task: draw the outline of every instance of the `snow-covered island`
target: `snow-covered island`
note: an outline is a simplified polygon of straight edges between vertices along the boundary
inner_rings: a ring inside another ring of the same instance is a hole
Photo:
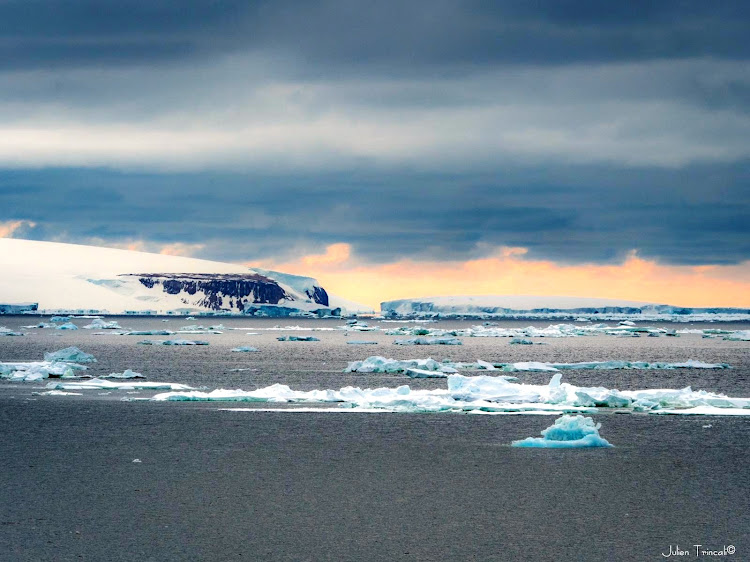
[[[241,265],[175,256],[99,247],[4,238],[0,240],[0,253],[3,263],[3,274],[0,278],[0,303],[38,303],[38,311],[86,314],[130,314],[145,315],[168,314],[229,314],[263,316],[302,316],[321,317],[372,311],[365,306],[354,306],[329,294],[315,279],[260,269],[252,269]],[[37,307],[7,306],[7,313],[37,312]]]

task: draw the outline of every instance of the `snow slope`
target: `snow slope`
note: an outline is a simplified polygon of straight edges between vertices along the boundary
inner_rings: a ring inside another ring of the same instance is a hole
[[[38,302],[40,310],[98,311],[113,314],[132,312],[173,313],[228,310],[239,314],[260,305],[271,310],[274,306],[309,311],[331,308],[327,293],[314,279],[266,271],[257,271],[241,265],[189,258],[100,247],[2,238],[0,242],[0,303]]]

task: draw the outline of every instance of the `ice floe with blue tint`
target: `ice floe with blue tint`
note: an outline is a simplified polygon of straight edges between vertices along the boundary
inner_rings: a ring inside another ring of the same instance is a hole
[[[351,345],[376,345],[379,343],[375,341],[361,340],[347,340],[346,344]]]
[[[12,337],[17,336],[24,336],[25,334],[10,329],[6,327],[0,327],[0,336],[8,336]]]
[[[727,335],[722,339],[732,341],[750,341],[750,330],[740,330]]]
[[[92,355],[84,352],[75,346],[71,346],[54,352],[44,354],[45,361],[54,362],[83,363],[91,363],[96,362],[96,358]]]
[[[100,318],[96,318],[91,321],[91,323],[82,327],[89,330],[93,329],[114,330],[122,330],[122,328],[117,321],[105,321]]]
[[[69,330],[73,331],[74,330],[78,330],[78,326],[73,323],[68,322],[68,323],[61,324],[56,326],[57,331],[58,330]]]
[[[259,352],[258,348],[247,346],[239,346],[241,347],[236,347],[231,349],[230,351],[233,352]]]
[[[209,342],[200,340],[172,339],[174,340],[142,340],[136,343],[143,345],[150,345],[173,346],[205,346],[209,345]]]
[[[531,437],[521,440],[512,441],[512,447],[549,448],[581,448],[604,447],[614,447],[608,441],[600,436],[599,431],[601,424],[594,422],[592,418],[579,415],[574,416],[564,415],[556,420],[554,424],[541,432],[542,437]]]
[[[392,344],[406,346],[429,345],[462,345],[462,341],[454,337],[417,337],[417,338],[394,340]]]
[[[286,336],[280,336],[276,338],[279,341],[295,341],[302,342],[321,341],[317,338],[312,336],[299,336],[290,335]]]

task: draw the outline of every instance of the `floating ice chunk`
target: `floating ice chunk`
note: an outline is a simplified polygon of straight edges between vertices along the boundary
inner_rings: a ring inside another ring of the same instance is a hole
[[[173,335],[174,332],[166,330],[131,330],[122,333],[121,335],[134,336],[152,336],[156,335],[161,336]]]
[[[350,345],[376,345],[379,343],[375,341],[357,340],[348,340],[346,343]]]
[[[422,369],[408,368],[405,372],[408,377],[415,378],[447,378],[448,374],[444,372],[427,370]]]
[[[70,396],[74,395],[79,396],[83,393],[73,392],[68,392],[60,390],[51,390],[38,393],[31,393],[35,395],[59,396]]]
[[[24,336],[25,334],[11,330],[6,327],[0,327],[0,336]]]
[[[111,373],[108,375],[99,378],[116,379],[128,379],[141,378],[145,378],[141,373],[135,372],[130,369],[126,369],[123,373]]]
[[[559,369],[551,364],[539,362],[516,362],[518,363],[504,364],[501,370],[510,372],[521,371],[557,371]]]
[[[209,345],[209,342],[205,341],[197,340],[173,339],[175,340],[142,340],[136,343],[143,345],[153,345],[176,346],[194,346]]]
[[[509,343],[512,345],[533,345],[533,343],[531,340],[522,338],[513,338]]]
[[[438,371],[446,373],[455,373],[456,369],[452,365],[437,362],[431,358],[423,359],[415,359],[403,360],[389,359],[379,356],[372,356],[362,361],[350,362],[344,372],[377,373],[400,373],[405,372],[409,369],[420,369],[430,371]]]
[[[750,341],[750,330],[743,330],[737,331],[727,335],[722,339],[730,341]]]
[[[106,380],[99,378],[95,378],[86,381],[76,382],[51,382],[47,384],[47,388],[55,390],[150,390],[161,390],[165,389],[175,391],[192,390],[192,387],[183,384],[164,382],[115,382]]]
[[[57,326],[56,327],[57,330],[78,330],[78,326],[74,324],[69,322],[67,323],[61,324]]]
[[[631,321],[625,320],[626,321],[621,321],[617,324],[624,326],[635,327],[636,325],[635,323]]]
[[[417,337],[419,338],[414,338],[402,340],[394,340],[392,344],[399,345],[462,345],[461,340],[453,337],[439,337],[425,338]]]
[[[54,316],[50,318],[50,322],[67,322],[71,319],[70,318],[69,316]]]
[[[231,349],[230,351],[233,352],[259,352],[258,348],[247,346],[239,346],[241,347],[236,347]]]
[[[36,362],[12,362],[0,363],[0,378],[18,382],[30,382],[37,381],[48,378],[81,378],[77,371],[87,370],[85,366],[72,363],[45,361],[40,361]]]
[[[96,358],[92,355],[84,352],[75,346],[71,346],[54,352],[44,354],[45,361],[54,362],[92,363],[96,362]]]
[[[554,424],[541,432],[543,437],[539,438],[530,437],[522,440],[513,441],[511,446],[516,447],[551,448],[578,448],[601,447],[614,447],[598,434],[602,424],[595,424],[592,418],[579,415],[574,416],[564,415],[556,420]]]
[[[91,323],[82,327],[85,329],[116,329],[121,330],[122,328],[117,321],[112,321],[108,322],[99,318],[95,318],[97,319],[93,319]]]
[[[296,336],[291,335],[287,336],[280,336],[276,338],[279,341],[321,341],[317,338],[312,336]]]

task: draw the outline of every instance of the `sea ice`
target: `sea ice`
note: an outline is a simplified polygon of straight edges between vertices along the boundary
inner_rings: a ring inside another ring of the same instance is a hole
[[[578,448],[601,447],[614,447],[610,443],[599,435],[600,423],[595,424],[592,418],[579,415],[574,416],[564,415],[556,420],[554,424],[541,432],[543,437],[539,438],[530,437],[522,440],[513,441],[511,446],[516,447],[549,448]]]
[[[111,373],[108,375],[99,378],[116,379],[128,379],[141,378],[145,378],[141,373],[135,372],[130,369],[126,369],[123,373]]]
[[[547,385],[520,384],[504,377],[480,376],[471,377],[455,374],[447,375],[447,389],[413,390],[406,385],[395,388],[364,389],[353,387],[346,387],[336,390],[293,391],[287,386],[278,384],[252,391],[218,389],[210,392],[193,391],[164,393],[153,396],[154,400],[246,401],[255,402],[298,402],[317,403],[338,402],[347,403],[356,408],[371,408],[402,412],[465,412],[486,413],[509,412],[593,412],[597,408],[616,408],[624,412],[658,413],[664,410],[687,411],[695,407],[712,406],[718,414],[725,410],[733,415],[740,409],[746,409],[750,414],[750,398],[734,398],[702,391],[694,391],[690,388],[623,391],[601,387],[581,387],[561,382],[561,373],[556,373]]]
[[[379,343],[375,341],[359,340],[348,340],[346,343],[350,345],[376,345]]]
[[[143,345],[153,345],[176,346],[194,346],[209,345],[209,342],[205,341],[197,340],[173,339],[175,340],[142,340],[136,343]]]
[[[0,327],[0,336],[24,336],[24,334],[20,332],[18,332],[11,330],[6,327]]]
[[[82,327],[85,329],[116,329],[121,330],[122,328],[117,321],[112,321],[108,322],[99,318],[95,318],[97,319],[93,319],[91,323]]]
[[[461,340],[451,337],[438,337],[426,338],[418,337],[404,340],[394,340],[392,344],[399,345],[462,345]]]
[[[513,338],[509,343],[512,345],[533,345],[533,343],[531,340],[523,338]]]
[[[241,347],[236,347],[231,349],[230,351],[233,352],[259,352],[258,348],[247,346],[239,346]]]
[[[96,362],[96,358],[92,355],[84,352],[75,346],[71,346],[54,352],[44,354],[45,361],[53,362],[84,363],[91,363]]]
[[[81,378],[77,371],[87,370],[85,366],[72,363],[41,361],[35,362],[10,362],[0,363],[0,378],[18,382],[30,382],[37,381],[48,378]]]
[[[108,390],[161,390],[184,391],[192,390],[192,388],[183,384],[164,382],[115,382],[106,380],[99,378],[96,378],[85,381],[77,382],[51,382],[47,384],[47,389],[58,390],[99,390],[103,389]]]
[[[57,330],[78,330],[78,326],[74,324],[69,322],[67,323],[61,324],[57,326],[56,327]]]
[[[732,333],[725,336],[723,340],[734,341],[750,341],[750,330],[744,330],[740,331],[736,331]]]
[[[321,341],[317,338],[312,336],[296,336],[291,335],[287,336],[280,336],[276,338],[279,341]]]
[[[166,330],[133,330],[127,331],[122,333],[121,335],[150,336],[155,336],[153,335],[162,336],[173,335],[174,332]]]
[[[415,359],[403,360],[389,359],[379,356],[372,356],[362,361],[358,361],[350,362],[344,372],[377,373],[401,373],[405,372],[409,369],[418,369],[430,371],[437,371],[445,373],[453,373],[457,372],[455,367],[446,364],[440,363],[430,358],[424,359]]]

